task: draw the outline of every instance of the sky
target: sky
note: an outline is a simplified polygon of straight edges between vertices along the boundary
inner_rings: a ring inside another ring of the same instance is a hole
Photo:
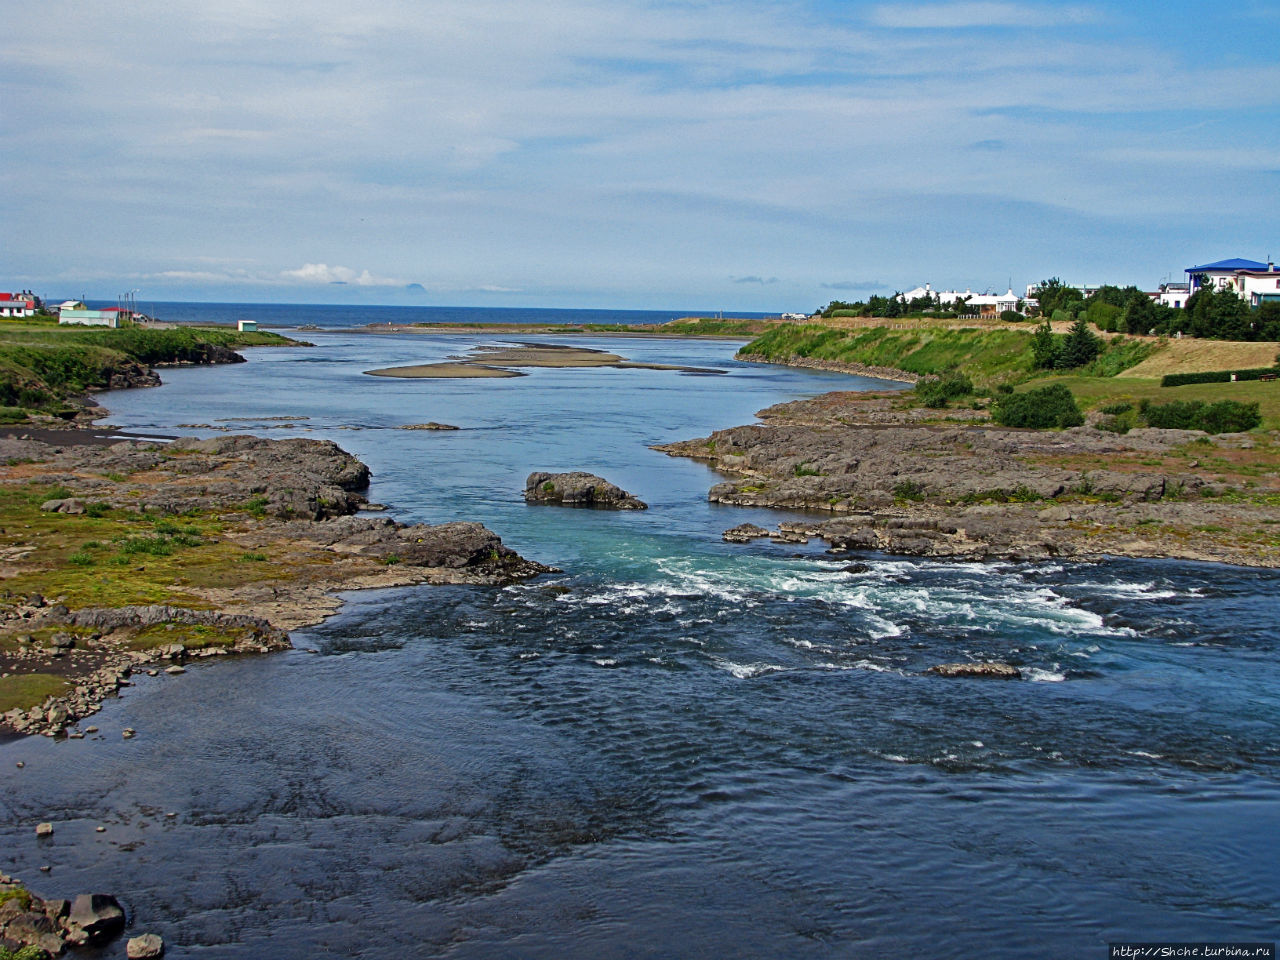
[[[1280,2],[899,2],[636,0],[307,0],[46,0],[8,6],[0,43],[0,288],[109,299],[133,289],[141,300],[171,300],[793,311],[917,286],[1001,291],[1056,275],[1069,282],[1156,285],[1198,262],[1280,255]]]

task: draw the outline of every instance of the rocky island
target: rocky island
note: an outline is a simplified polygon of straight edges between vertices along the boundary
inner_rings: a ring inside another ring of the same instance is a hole
[[[647,510],[647,504],[603,478],[586,472],[575,471],[563,473],[533,472],[527,477],[524,498],[527,502],[573,506],[581,506],[620,510]]]

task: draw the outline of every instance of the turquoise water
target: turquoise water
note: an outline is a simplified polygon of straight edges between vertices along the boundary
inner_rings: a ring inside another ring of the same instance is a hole
[[[172,956],[207,957],[1103,957],[1107,940],[1272,940],[1280,914],[1280,761],[1277,574],[1153,560],[1079,564],[950,564],[866,554],[863,574],[814,545],[724,545],[720,532],[747,519],[766,525],[792,515],[708,505],[709,469],[647,448],[750,420],[758,408],[798,396],[883,383],[733,362],[731,342],[575,339],[640,360],[724,369],[722,377],[642,370],[538,370],[511,380],[397,381],[364,376],[368,368],[445,359],[489,338],[316,333],[314,350],[255,350],[244,366],[163,371],[165,387],[108,394],[113,423],[145,431],[215,433],[178,425],[204,422],[274,436],[329,437],[363,458],[375,472],[370,494],[404,521],[483,520],[521,553],[565,571],[506,589],[426,588],[352,593],[341,615],[293,637],[300,650],[269,658],[195,666],[183,677],[145,679],[100,714],[101,738],[56,743],[41,738],[0,745],[0,866],[55,894],[111,889],[127,899],[136,928],[163,932]],[[650,502],[647,512],[613,513],[525,506],[523,477],[534,469],[590,469]],[[946,680],[924,674],[930,665],[973,658],[1016,662],[1027,681]],[[426,419],[458,424],[456,433],[397,430]],[[36,841],[31,828],[44,818],[59,824],[51,841]]]

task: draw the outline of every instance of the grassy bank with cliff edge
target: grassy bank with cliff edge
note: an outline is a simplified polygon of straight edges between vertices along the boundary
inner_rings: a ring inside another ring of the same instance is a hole
[[[236,362],[235,349],[244,347],[300,345],[297,341],[269,332],[242,332],[219,328],[188,327],[167,329],[131,328],[116,329],[62,326],[53,321],[0,321],[0,423],[15,423],[41,417],[71,418],[78,410],[71,401],[91,391],[155,382],[148,368],[165,365]]]
[[[899,370],[917,376],[938,375],[960,369],[980,387],[1020,383],[1049,373],[1035,368],[1032,350],[1032,330],[1015,329],[984,329],[956,326],[939,326],[905,330],[886,327],[845,329],[813,324],[786,325],[772,328],[740,349],[739,356],[785,364],[801,359]],[[1075,372],[1083,376],[1110,377],[1147,359],[1159,346],[1157,341],[1117,337],[1104,340],[1103,350],[1096,362]]]

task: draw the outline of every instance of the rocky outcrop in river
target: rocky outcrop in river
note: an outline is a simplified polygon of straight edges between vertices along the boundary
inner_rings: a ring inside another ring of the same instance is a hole
[[[593,474],[582,472],[550,473],[543,472],[534,472],[527,477],[524,499],[530,502],[624,510],[647,509],[647,504],[615,485]]]

